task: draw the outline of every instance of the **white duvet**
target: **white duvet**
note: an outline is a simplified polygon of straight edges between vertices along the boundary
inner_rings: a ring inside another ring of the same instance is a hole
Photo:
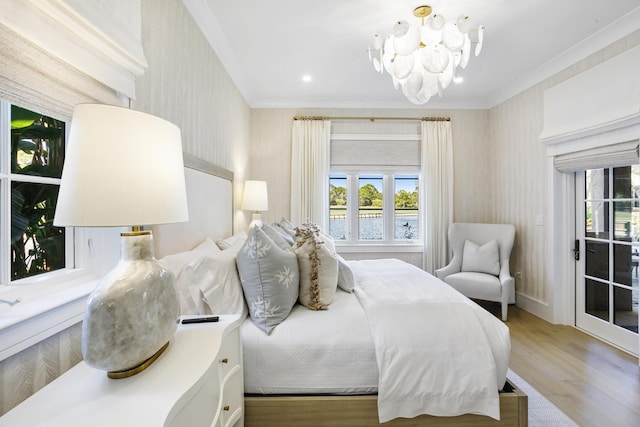
[[[505,383],[510,349],[509,329],[497,318],[438,279],[416,267],[398,260],[349,261],[357,281],[355,292],[366,314],[373,339],[379,372],[378,393],[379,421],[385,422],[398,417],[410,418],[423,414],[442,416],[455,416],[467,413],[486,415],[495,419],[500,417],[498,392]]]

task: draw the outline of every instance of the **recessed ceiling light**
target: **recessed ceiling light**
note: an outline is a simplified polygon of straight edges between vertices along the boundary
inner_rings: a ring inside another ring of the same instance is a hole
[[[302,80],[304,82],[310,82],[312,79],[313,78],[309,75],[303,75]]]
[[[459,76],[457,76],[453,78],[453,82],[458,84],[463,82],[464,81],[463,77]]]

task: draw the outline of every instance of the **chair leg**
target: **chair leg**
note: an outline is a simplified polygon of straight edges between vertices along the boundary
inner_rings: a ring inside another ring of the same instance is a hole
[[[503,301],[501,304],[502,318],[503,321],[507,321],[508,302]]]

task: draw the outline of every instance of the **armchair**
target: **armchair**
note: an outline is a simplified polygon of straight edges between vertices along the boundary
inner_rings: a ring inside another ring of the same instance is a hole
[[[435,271],[436,276],[469,298],[492,301],[501,303],[502,317],[503,322],[507,320],[508,303],[515,303],[515,284],[509,270],[509,258],[513,247],[515,236],[515,226],[507,224],[453,223],[449,228],[448,233],[449,244],[453,254],[451,261],[448,265]]]

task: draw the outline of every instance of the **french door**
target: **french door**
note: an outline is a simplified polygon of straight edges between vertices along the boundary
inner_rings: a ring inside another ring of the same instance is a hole
[[[640,227],[640,214],[638,194],[640,190],[640,165],[595,169],[576,173],[576,259],[576,326],[634,354],[638,354],[638,271]]]

